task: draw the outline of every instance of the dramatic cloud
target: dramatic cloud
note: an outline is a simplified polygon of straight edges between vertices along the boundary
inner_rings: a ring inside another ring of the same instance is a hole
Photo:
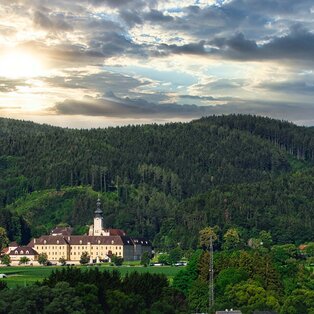
[[[250,113],[288,119],[300,123],[311,124],[314,105],[312,101],[314,89],[314,6],[311,0],[294,1],[290,0],[181,0],[84,0],[80,1],[52,0],[0,0],[0,101],[1,115],[10,116],[10,107],[15,118],[40,117],[41,121],[60,115],[70,123],[78,117],[91,117],[90,126],[97,117],[124,119],[125,123],[143,118],[147,122],[191,119],[204,115],[228,113]]]

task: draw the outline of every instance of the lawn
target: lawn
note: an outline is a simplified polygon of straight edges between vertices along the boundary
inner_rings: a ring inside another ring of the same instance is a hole
[[[49,276],[52,271],[58,269],[64,268],[60,266],[52,266],[46,267],[42,266],[38,267],[34,266],[27,266],[23,267],[19,266],[19,267],[0,267],[0,273],[5,273],[9,277],[1,280],[7,282],[9,287],[24,286],[35,283],[37,281],[42,281],[44,278]],[[179,270],[185,268],[183,267],[159,266],[146,267],[136,266],[121,266],[117,267],[111,266],[100,266],[99,269],[112,271],[113,270],[118,270],[121,274],[121,276],[125,276],[128,273],[136,271],[140,273],[148,272],[158,274],[165,274],[171,283],[173,278]],[[89,269],[85,266],[74,266],[77,267],[81,267],[85,269]]]

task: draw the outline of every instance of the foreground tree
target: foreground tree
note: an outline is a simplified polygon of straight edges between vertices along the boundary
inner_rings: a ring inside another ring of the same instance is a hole
[[[112,260],[112,264],[113,262],[115,266],[121,266],[123,262],[123,258],[115,255],[112,255],[111,262]]]
[[[223,242],[223,249],[227,250],[231,250],[239,248],[240,242],[240,237],[238,232],[236,228],[231,228],[227,230],[223,237],[224,244]]]
[[[5,265],[9,266],[11,262],[11,259],[9,255],[7,254],[6,254],[2,256],[1,259],[1,263]]]
[[[84,251],[86,252],[83,252],[80,258],[80,264],[84,265],[88,263],[89,263],[90,259],[90,257],[88,253],[89,252]]]
[[[148,252],[143,252],[142,256],[141,257],[141,265],[145,266],[146,267],[149,265],[150,261],[150,257]]]
[[[219,232],[219,227],[217,226],[213,226],[215,227],[207,227],[203,229],[199,232],[199,238],[200,246],[205,249],[208,249],[210,245],[210,239],[211,237],[213,241],[217,241],[218,239],[217,233]]]
[[[38,263],[41,265],[46,265],[48,261],[48,257],[46,253],[40,253],[38,257]]]
[[[306,314],[310,314],[314,313],[314,291],[310,290],[302,289],[298,289],[293,291],[291,295],[287,297],[281,309],[281,314],[294,314],[299,313]]]
[[[169,256],[169,260],[171,264],[175,264],[176,262],[180,261],[181,257],[182,259],[183,254],[182,250],[179,246],[175,248],[171,250],[170,249]]]
[[[0,227],[0,252],[1,252],[3,248],[7,246],[9,242],[9,239],[8,239],[6,230],[4,228]]]
[[[279,301],[271,294],[270,294],[262,287],[256,282],[248,280],[250,281],[240,283],[235,285],[231,285],[227,286],[226,290],[225,295],[227,302],[225,305],[227,307],[235,307],[242,310],[243,314],[247,314],[251,313],[255,310],[259,310],[278,311],[280,307]]]
[[[24,256],[20,258],[19,263],[20,264],[28,264],[28,263],[30,260],[28,257]]]

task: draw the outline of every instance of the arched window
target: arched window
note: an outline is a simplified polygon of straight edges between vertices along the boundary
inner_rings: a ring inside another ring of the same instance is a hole
[[[29,251],[27,249],[26,254],[29,254]]]

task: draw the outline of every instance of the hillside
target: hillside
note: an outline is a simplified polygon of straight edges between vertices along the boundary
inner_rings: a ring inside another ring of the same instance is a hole
[[[309,240],[314,213],[313,206],[313,176],[314,137],[312,128],[299,127],[287,122],[258,117],[231,115],[205,118],[188,123],[173,123],[165,125],[149,125],[87,130],[73,130],[8,119],[0,119],[0,209],[2,213],[0,223],[8,229],[9,236],[25,242],[30,235],[26,230],[28,225],[33,236],[48,231],[54,224],[67,223],[75,226],[77,232],[84,232],[84,226],[90,222],[95,199],[100,192],[108,225],[123,228],[131,234],[148,236],[159,247],[170,247],[179,242],[186,248],[195,246],[198,230],[203,226],[217,224],[223,229],[231,225],[241,227],[246,238],[261,230],[271,230],[275,241],[281,242],[288,241],[297,242]]]

